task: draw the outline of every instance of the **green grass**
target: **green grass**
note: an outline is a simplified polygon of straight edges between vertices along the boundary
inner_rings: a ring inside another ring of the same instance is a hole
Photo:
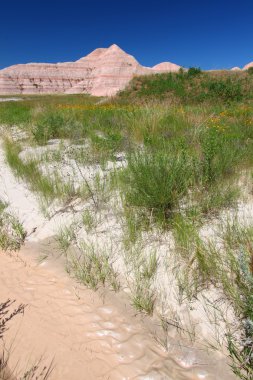
[[[229,354],[232,360],[232,369],[237,376],[242,379],[252,379],[253,373],[252,351],[253,349],[253,299],[252,295],[253,289],[253,226],[244,227],[239,224],[237,220],[227,222],[227,225],[223,222],[219,229],[221,233],[219,237],[219,247],[216,242],[203,240],[200,236],[197,227],[193,224],[191,220],[185,220],[181,215],[173,220],[173,229],[176,245],[177,254],[179,254],[186,266],[181,266],[178,276],[178,284],[183,300],[186,296],[190,300],[197,297],[203,289],[207,289],[212,285],[219,289],[222,289],[225,296],[231,304],[238,319],[238,327],[241,332],[241,337],[230,332],[226,335]]]
[[[153,281],[156,276],[158,265],[158,261],[157,256],[155,252],[152,252],[148,258],[139,256],[136,261],[134,259],[134,269],[133,267],[134,275],[134,283],[131,290],[132,290],[131,295],[132,304],[138,311],[143,312],[149,315],[152,315],[154,310],[155,305],[156,297],[155,291],[153,287]]]
[[[26,232],[23,227],[23,226],[16,217],[5,211],[6,205],[0,200],[0,248],[5,251],[14,251],[19,250],[24,241],[26,236]]]
[[[74,188],[73,184],[69,182],[64,183],[61,179],[56,172],[55,176],[51,177],[43,175],[39,169],[38,163],[35,159],[31,159],[25,162],[19,157],[19,153],[21,152],[21,148],[19,144],[15,143],[8,139],[5,139],[4,146],[6,154],[7,162],[14,172],[16,176],[28,182],[31,190],[37,193],[44,199],[48,202],[54,199],[63,199],[67,201],[77,196],[78,192]]]
[[[253,84],[251,77],[245,73],[217,72],[204,73],[193,68],[187,72],[179,71],[179,73],[170,73],[158,74],[134,78],[127,89],[121,92],[120,97],[125,100],[133,97],[137,100],[143,98],[170,99],[173,103],[190,104],[197,104],[207,102],[217,102],[228,103],[241,101],[243,99],[252,99],[252,88]]]
[[[97,223],[96,219],[96,215],[94,215],[87,209],[83,211],[82,216],[82,222],[87,232],[88,232],[92,231],[95,227]]]
[[[126,203],[138,207],[142,209],[146,209],[162,219],[169,217],[171,213],[178,204],[180,199],[186,194],[191,180],[191,169],[189,161],[182,155],[174,155],[170,153],[160,152],[153,153],[144,151],[135,153],[128,158],[128,166],[123,175],[123,191],[125,191]]]
[[[56,241],[57,241],[61,250],[64,254],[66,254],[69,247],[74,243],[76,239],[75,231],[75,227],[72,223],[72,225],[63,227],[61,228],[60,229],[56,237]]]
[[[80,248],[81,255],[77,257],[73,254],[69,259],[69,264],[68,269],[71,274],[81,283],[94,290],[97,290],[100,286],[104,286],[106,285],[110,288],[115,291],[119,291],[120,287],[120,283],[118,279],[118,273],[114,270],[108,253],[104,252],[96,252],[94,246],[83,243]]]

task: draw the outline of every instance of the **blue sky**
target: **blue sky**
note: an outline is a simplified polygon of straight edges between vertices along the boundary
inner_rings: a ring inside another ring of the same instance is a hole
[[[0,68],[18,63],[37,62],[55,62],[76,60],[98,47],[107,47],[114,43],[118,44],[122,49],[135,56],[140,63],[147,66],[152,66],[163,61],[170,61],[187,67],[198,66],[205,69],[230,68],[234,66],[242,66],[253,60],[253,0],[246,0],[242,2],[231,0],[211,0],[194,1],[178,0],[171,1],[161,0],[152,1],[122,0],[87,1],[83,0],[2,0],[0,8]]]

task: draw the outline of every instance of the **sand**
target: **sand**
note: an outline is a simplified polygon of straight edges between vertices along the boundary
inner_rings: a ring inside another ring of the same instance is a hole
[[[52,264],[45,262],[40,264],[34,259],[38,254],[38,250],[46,250],[40,247],[31,245],[17,254],[9,256],[5,253],[0,253],[0,300],[15,299],[17,304],[22,303],[27,305],[24,315],[19,315],[11,322],[10,327],[5,336],[6,347],[10,349],[10,368],[16,367],[17,373],[26,369],[42,357],[43,365],[49,365],[53,359],[53,370],[50,379],[54,380],[133,379],[171,379],[175,380],[192,379],[233,379],[232,375],[223,373],[224,363],[213,356],[213,360],[205,358],[202,353],[176,344],[171,341],[171,349],[169,354],[160,348],[146,325],[142,317],[136,316],[130,306],[123,302],[117,301],[114,294],[108,295],[104,297],[77,284],[73,281],[59,268]]]
[[[34,363],[42,354],[47,364],[54,358],[54,370],[51,380],[65,379],[168,379],[178,380],[194,379],[234,379],[224,355],[197,348],[187,344],[173,327],[168,338],[167,352],[157,344],[153,333],[160,321],[140,317],[131,307],[127,294],[113,294],[106,292],[106,297],[101,297],[101,292],[95,293],[78,285],[64,272],[62,264],[56,266],[50,254],[55,251],[55,246],[49,245],[45,256],[44,240],[54,236],[58,232],[60,227],[71,223],[81,212],[57,212],[49,219],[43,214],[38,199],[23,181],[17,180],[6,163],[3,150],[0,145],[0,198],[9,203],[7,211],[16,216],[23,225],[28,234],[25,247],[14,256],[0,255],[0,303],[9,298],[28,305],[23,318],[17,317],[5,338],[8,347],[12,344],[14,351],[11,357],[11,365],[15,367],[17,362],[19,371]],[[110,209],[102,219],[103,223],[97,227],[95,232],[84,235],[86,231],[80,230],[80,234],[103,248],[111,241],[112,251],[120,257],[121,228]],[[162,287],[168,307],[177,307],[177,299],[173,291],[173,278],[165,279],[166,272],[170,272],[161,259],[168,260],[170,235],[162,242],[158,236],[156,243],[159,256],[160,268],[158,275],[157,291]],[[199,328],[205,326],[205,334],[211,337],[213,333],[210,329],[207,318],[200,306],[206,306],[199,301],[194,312],[184,305],[184,310],[180,310],[181,316],[191,314],[199,320],[198,339],[204,334]],[[38,258],[49,256],[38,265]],[[123,275],[123,268],[119,263],[118,268]],[[62,169],[65,173],[70,169],[66,166]],[[147,246],[153,247],[147,238]]]

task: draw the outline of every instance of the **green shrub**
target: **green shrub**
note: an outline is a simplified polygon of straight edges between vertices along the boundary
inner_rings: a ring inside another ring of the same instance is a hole
[[[212,183],[226,175],[233,173],[235,163],[239,161],[240,153],[240,147],[237,145],[235,140],[228,135],[221,132],[215,128],[211,127],[206,129],[201,139],[202,161],[201,159],[202,175],[200,172],[200,177],[202,176],[204,183]]]
[[[203,83],[203,87],[205,91],[206,90],[204,98],[209,98],[217,100],[221,100],[224,102],[238,101],[242,100],[243,96],[242,86],[240,82],[238,81],[233,80],[230,78],[226,78],[228,79],[210,79]]]
[[[159,74],[153,75],[142,80],[142,85],[139,91],[139,96],[158,96],[161,98],[167,93],[174,93],[176,96],[181,97],[185,96],[185,92],[184,79],[185,78],[184,74],[167,73],[165,74]]]
[[[253,75],[253,67],[249,67],[247,71],[249,73],[247,74]]]
[[[128,204],[152,211],[155,214],[163,215],[165,218],[169,217],[174,207],[178,205],[179,201],[187,192],[191,180],[192,172],[191,161],[183,154],[177,154],[170,152],[163,151],[153,152],[143,151],[130,155],[128,162],[128,167],[124,173],[124,179],[126,187],[126,200]]]
[[[202,74],[202,70],[200,68],[194,67],[190,67],[187,72],[187,76],[190,77],[198,76],[198,75]]]
[[[40,144],[45,144],[50,139],[57,138],[60,136],[60,132],[64,124],[64,118],[62,114],[58,112],[59,113],[55,112],[52,111],[43,115],[37,122],[35,127],[33,131],[33,135],[36,142]]]

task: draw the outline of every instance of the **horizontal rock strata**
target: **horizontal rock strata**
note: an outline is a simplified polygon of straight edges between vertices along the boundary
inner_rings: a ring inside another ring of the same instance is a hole
[[[134,57],[126,53],[116,45],[113,45],[108,48],[100,48],[95,50],[85,57],[75,62],[58,63],[54,64],[42,63],[37,63],[19,64],[0,70],[0,94],[4,95],[15,94],[41,94],[64,93],[72,94],[85,93],[97,96],[110,96],[115,94],[124,88],[135,75],[145,75],[163,72],[178,71],[180,66],[167,62],[162,63],[151,68],[141,66]]]

